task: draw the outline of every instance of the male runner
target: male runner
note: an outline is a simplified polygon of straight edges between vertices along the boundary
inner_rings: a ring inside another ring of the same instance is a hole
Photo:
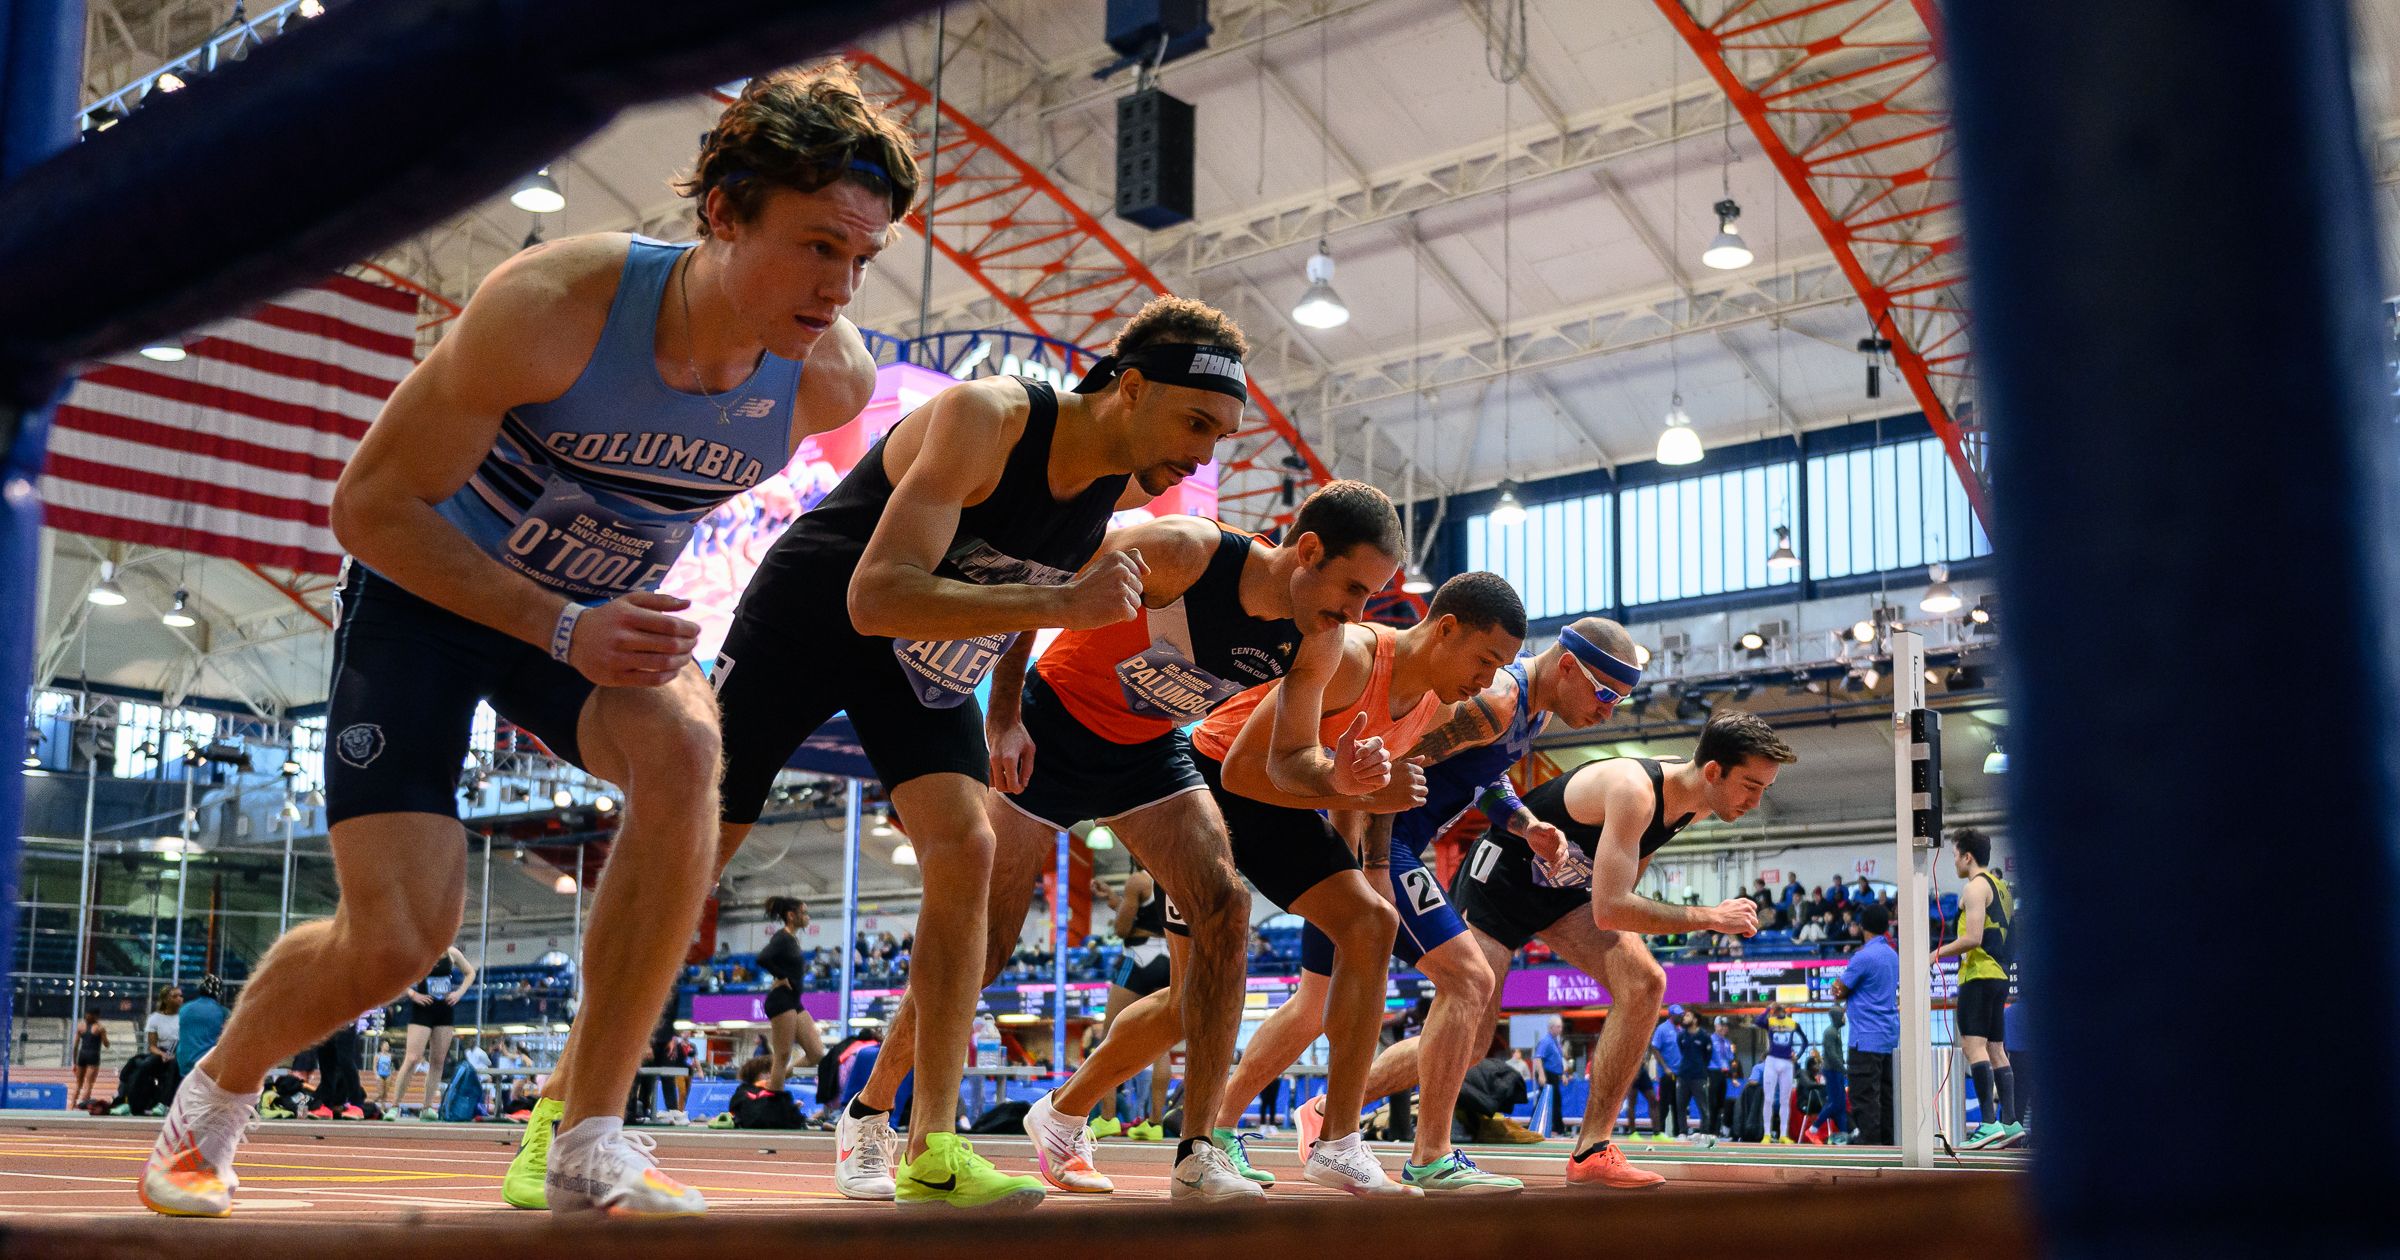
[[[1807,1042],[1797,1021],[1783,1003],[1776,1002],[1754,1020],[1754,1025],[1767,1033],[1767,1048],[1762,1061],[1765,1071],[1763,1076],[1762,1117],[1765,1123],[1764,1142],[1771,1144],[1792,1142],[1789,1131],[1799,1054]]]
[[[1961,957],[1956,999],[1957,1031],[1981,1105],[1983,1119],[1961,1144],[1961,1150],[2013,1144],[2024,1134],[2014,1106],[2015,1082],[2005,1042],[2005,1016],[2010,984],[2005,963],[2009,955],[2013,897],[2004,879],[1989,867],[1991,843],[1987,834],[1971,827],[1953,833],[1954,868],[1962,883],[1954,938],[1932,953],[1932,958]]]
[[[1190,516],[1160,517],[1111,534],[1108,551],[1138,550],[1146,566],[1142,610],[1130,621],[1060,635],[1028,672],[1023,640],[999,663],[987,726],[994,786],[986,808],[998,839],[987,922],[986,984],[1004,966],[1059,831],[1091,818],[1108,823],[1165,889],[1171,985],[1156,1002],[1134,1002],[1111,1019],[1111,1033],[1129,1019],[1188,1029],[1185,1114],[1205,1116],[1232,1056],[1242,1000],[1250,898],[1234,868],[1225,822],[1179,729],[1245,688],[1283,676],[1304,633],[1331,634],[1362,616],[1366,600],[1397,572],[1402,544],[1398,515],[1384,493],[1360,482],[1337,480],[1304,499],[1282,546]],[[1114,1187],[1094,1169],[1084,1117],[1098,1097],[1071,1111],[1044,1097],[1027,1114],[1046,1180],[1062,1190],[1098,1194]],[[914,1059],[914,995],[904,999],[872,1078],[854,1107],[866,1125],[891,1104]],[[1180,1147],[1170,1191],[1177,1198],[1253,1197],[1256,1192],[1206,1151],[1197,1130]],[[891,1193],[876,1142],[851,1140],[848,1126],[837,1140],[836,1187],[853,1198]],[[1133,1071],[1172,1047],[1172,1035]],[[1134,1033],[1117,1046],[1154,1039]]]
[[[1393,955],[1426,975],[1436,988],[1424,1032],[1385,1049],[1374,1062],[1363,1097],[1381,1098],[1419,1087],[1419,1123],[1402,1180],[1429,1193],[1521,1190],[1520,1180],[1482,1172],[1452,1145],[1450,1120],[1463,1078],[1489,1039],[1485,1016],[1496,980],[1420,853],[1530,750],[1555,713],[1569,728],[1584,729],[1607,719],[1640,677],[1630,636],[1616,621],[1589,616],[1563,629],[1557,641],[1540,654],[1510,663],[1486,690],[1417,742],[1411,759],[1426,759],[1427,801],[1391,820],[1389,883],[1401,923]],[[1215,1118],[1229,1141],[1249,1101],[1296,1060],[1321,1033],[1333,954],[1331,939],[1311,924],[1302,933],[1302,968],[1297,989],[1253,1034]],[[1292,1113],[1305,1160],[1323,1104],[1313,1099]]]
[[[163,1214],[224,1216],[231,1208],[233,1156],[267,1067],[423,976],[460,925],[466,861],[454,790],[477,702],[483,699],[565,759],[623,787],[629,804],[585,934],[580,1054],[564,1069],[570,1098],[547,1172],[553,1211],[688,1216],[706,1205],[621,1134],[621,1107],[707,890],[720,742],[714,702],[690,656],[698,627],[673,615],[685,602],[654,593],[703,515],[785,464],[802,437],[850,422],[872,394],[874,367],[856,330],[838,317],[918,185],[908,137],[865,103],[846,69],[761,76],[723,113],[683,191],[697,200],[702,240],[681,247],[612,233],[572,238],[520,253],[488,277],[438,348],[401,383],[347,467],[330,506],[333,526],[354,560],[345,578],[329,715],[329,821],[342,894],[333,919],[296,927],[273,948],[218,1044],[178,1097],[140,1180],[142,1202]]]
[[[1590,1060],[1590,1090],[1567,1181],[1638,1189],[1662,1184],[1663,1177],[1630,1166],[1609,1135],[1645,1052],[1664,989],[1664,972],[1641,941],[1643,934],[1678,934],[1701,928],[1746,937],[1757,931],[1756,903],[1737,897],[1711,907],[1671,905],[1638,896],[1634,890],[1652,855],[1704,809],[1729,822],[1750,811],[1796,755],[1758,716],[1723,711],[1706,723],[1690,762],[1621,758],[1588,762],[1539,786],[1520,802],[1503,786],[1494,789],[1509,826],[1488,832],[1455,874],[1450,895],[1496,975],[1504,971],[1512,955],[1537,935],[1560,957],[1599,981],[1612,996],[1611,1012]],[[1541,854],[1554,837],[1536,823],[1548,823],[1569,842],[1555,854]],[[1484,1018],[1499,1019],[1496,1000]]]
[[[1303,1174],[1313,1181],[1361,1195],[1419,1194],[1419,1189],[1392,1181],[1359,1142],[1358,1117],[1380,1021],[1388,955],[1399,920],[1389,900],[1370,883],[1355,846],[1319,810],[1395,814],[1424,800],[1424,774],[1413,762],[1392,767],[1387,750],[1407,751],[1443,716],[1441,704],[1470,702],[1515,655],[1524,631],[1522,603],[1504,580],[1486,572],[1455,576],[1436,593],[1424,622],[1400,632],[1381,626],[1350,626],[1304,639],[1285,681],[1235,696],[1191,733],[1194,756],[1229,827],[1235,866],[1269,899],[1318,927],[1336,943],[1325,1019],[1333,1045],[1324,1115],[1332,1135],[1308,1151]],[[1060,1113],[1074,1115],[1178,1036],[1172,1008],[1154,999],[1136,1004],[1052,1102]],[[1382,881],[1383,839],[1369,833],[1367,863]],[[1190,1101],[1196,1067],[1187,1076],[1187,1116],[1196,1124],[1213,1112]],[[1220,1129],[1216,1145],[1238,1159],[1239,1141]],[[1242,1160],[1236,1167],[1252,1181],[1272,1181]]]
[[[1016,637],[1044,627],[1091,630],[1132,619],[1140,611],[1146,560],[1137,548],[1098,553],[1112,511],[1167,491],[1213,457],[1216,444],[1240,426],[1247,397],[1240,330],[1225,315],[1199,302],[1160,296],[1135,315],[1071,395],[1030,380],[1000,376],[955,385],[897,423],[815,509],[799,518],[771,551],[747,590],[714,672],[727,730],[723,846],[736,848],[755,821],[773,781],[803,740],[836,711],[845,711],[898,812],[907,818],[924,890],[910,974],[919,1054],[906,1167],[882,1193],[906,1207],[1033,1206],[1043,1195],[1037,1178],[1003,1176],[955,1136],[955,1114],[983,967],[995,836],[985,810],[989,756],[975,690]],[[837,1157],[870,1140],[881,1151],[892,1134],[885,1118],[853,1105],[837,1128]]]
[[[1137,999],[1167,987],[1171,976],[1165,928],[1165,896],[1157,882],[1140,863],[1138,855],[1132,855],[1133,865],[1120,889],[1112,889],[1097,877],[1091,882],[1097,905],[1106,905],[1112,913],[1111,933],[1121,941],[1121,952],[1111,974],[1103,1025]],[[1136,1140],[1157,1140],[1163,1135],[1158,1122],[1165,1114],[1170,1085],[1169,1059],[1164,1055],[1150,1066],[1147,1106],[1142,1120],[1127,1122],[1119,1117],[1122,1089],[1103,1097],[1100,1117],[1092,1121],[1091,1134],[1095,1139],[1122,1133]]]

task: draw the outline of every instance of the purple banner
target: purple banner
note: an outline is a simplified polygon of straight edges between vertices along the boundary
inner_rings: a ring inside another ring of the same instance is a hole
[[[692,999],[692,1021],[705,1026],[731,1020],[747,1020],[759,1025],[766,1022],[763,1005],[766,994],[762,992],[741,992],[737,993],[695,994]],[[818,1021],[831,1021],[837,1018],[838,993],[809,991],[802,994],[802,1009]],[[875,997],[899,994],[897,990],[862,990],[854,992],[854,998],[864,1001]]]
[[[1582,971],[1567,965],[1511,970],[1503,980],[1503,1008],[1512,1010],[1601,1005],[1608,1005],[1613,1001],[1604,987]],[[1664,963],[1666,1003],[1705,1003],[1710,997],[1708,968],[1702,964]]]

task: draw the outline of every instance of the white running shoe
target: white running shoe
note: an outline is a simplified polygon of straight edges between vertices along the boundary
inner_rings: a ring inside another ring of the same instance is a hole
[[[1311,1182],[1362,1197],[1421,1197],[1421,1190],[1391,1179],[1370,1151],[1365,1148],[1359,1134],[1354,1132],[1338,1140],[1317,1142],[1303,1168],[1303,1176]]]
[[[856,1200],[893,1200],[896,1188],[892,1158],[900,1143],[887,1114],[880,1112],[862,1120],[853,1117],[845,1104],[836,1126],[836,1150],[835,1189],[844,1197]]]
[[[553,1138],[544,1182],[548,1206],[555,1217],[596,1211],[617,1218],[644,1219],[698,1216],[707,1210],[704,1196],[660,1170],[654,1156],[655,1140],[648,1134],[623,1130],[621,1119],[599,1118],[585,1121]]]
[[[141,1202],[152,1211],[169,1216],[224,1217],[230,1215],[233,1194],[240,1181],[232,1166],[239,1143],[260,1121],[253,1097],[226,1092],[197,1068],[178,1091],[143,1171],[137,1192]]]
[[[1169,1197],[1172,1201],[1215,1204],[1265,1199],[1265,1187],[1242,1176],[1222,1149],[1209,1141],[1202,1141],[1173,1167]]]
[[[1046,1092],[1029,1106],[1025,1119],[1025,1130],[1036,1146],[1041,1176],[1052,1185],[1068,1192],[1097,1194],[1114,1192],[1113,1182],[1095,1169],[1096,1145],[1085,1122],[1060,1115],[1052,1101],[1054,1092]]]

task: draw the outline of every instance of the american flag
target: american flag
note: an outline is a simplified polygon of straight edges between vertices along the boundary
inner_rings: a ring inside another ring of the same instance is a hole
[[[184,338],[186,357],[170,364],[131,354],[97,363],[82,374],[56,412],[43,484],[47,523],[56,528],[113,540],[169,547],[304,572],[334,574],[342,557],[327,520],[332,491],[346,461],[391,392],[413,365],[419,299],[402,290],[347,276],[335,276]]]

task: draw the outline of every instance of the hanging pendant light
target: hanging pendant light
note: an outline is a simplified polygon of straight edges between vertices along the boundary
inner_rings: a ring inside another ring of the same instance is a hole
[[[1720,230],[1702,256],[1703,263],[1712,269],[1731,270],[1747,266],[1755,259],[1753,253],[1742,239],[1738,225],[1740,207],[1734,199],[1728,197],[1715,204],[1714,211],[1719,220]]]
[[[188,593],[180,588],[175,594],[172,607],[161,615],[161,622],[168,626],[181,629],[197,626],[197,621],[187,610]]]
[[[508,197],[514,206],[529,212],[540,214],[553,213],[564,209],[566,200],[558,185],[543,167],[523,178],[512,189]]]
[[[1305,327],[1322,330],[1341,326],[1349,320],[1351,313],[1332,286],[1336,265],[1322,239],[1317,252],[1307,262],[1305,272],[1309,285],[1292,311],[1293,320]]]
[[[1500,487],[1500,496],[1490,514],[1491,523],[1504,528],[1513,528],[1524,524],[1526,512],[1516,493],[1517,483],[1513,481],[1503,481]]]
[[[128,602],[128,597],[114,576],[115,568],[113,562],[103,561],[101,568],[101,581],[87,592],[87,600],[92,604],[105,607],[121,606]]]
[[[562,872],[557,877],[553,884],[554,891],[559,895],[568,896],[574,895],[577,891],[577,881],[573,875]]]
[[[899,866],[914,866],[918,864],[917,855],[912,843],[904,841],[895,847],[892,856],[892,863]]]
[[[1791,546],[1791,535],[1789,527],[1778,525],[1774,530],[1777,545],[1766,562],[1771,569],[1786,570],[1798,567],[1799,560]]]
[[[1929,566],[1929,575],[1932,581],[1919,606],[1924,610],[1938,614],[1955,611],[1961,607],[1963,602],[1947,581],[1947,565],[1937,563]]]
[[[1425,595],[1435,590],[1435,585],[1420,564],[1412,562],[1409,566],[1402,587],[1403,591],[1410,594]]]
[[[1704,449],[1700,437],[1691,427],[1691,419],[1684,410],[1679,391],[1672,396],[1670,410],[1665,419],[1665,427],[1658,441],[1655,457],[1659,463],[1674,466],[1694,464],[1702,460]]]
[[[163,339],[140,348],[139,352],[141,356],[157,362],[168,363],[180,362],[186,358],[187,352],[184,346],[178,341],[170,339]]]

